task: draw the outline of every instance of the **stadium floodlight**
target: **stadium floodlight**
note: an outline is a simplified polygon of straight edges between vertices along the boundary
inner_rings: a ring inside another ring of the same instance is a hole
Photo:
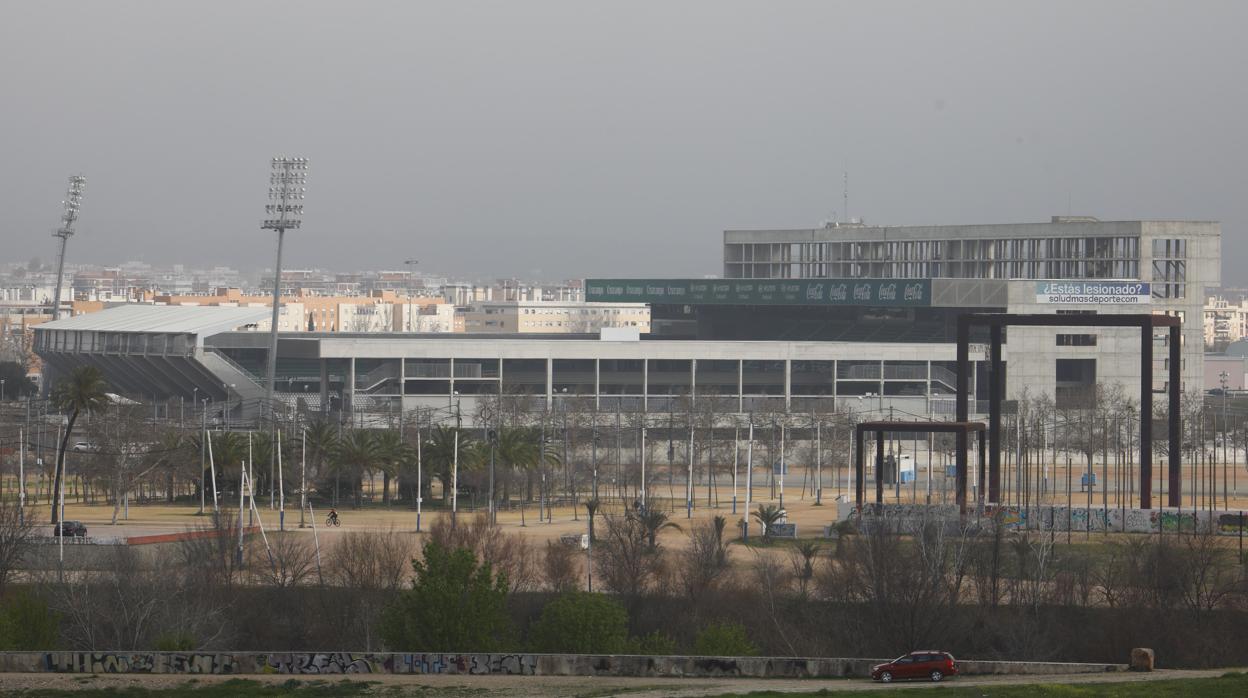
[[[82,196],[85,188],[86,178],[81,175],[74,175],[69,177],[66,198],[62,203],[63,209],[60,227],[53,233],[53,237],[59,237],[61,241],[58,257],[57,274],[57,279],[53,301],[53,320],[59,319],[60,313],[60,298],[63,281],[64,263],[68,238],[74,234],[74,225],[79,216]]]
[[[273,282],[272,319],[266,377],[266,397],[265,408],[272,417],[274,405],[274,387],[277,352],[280,305],[282,258],[284,234],[287,230],[297,230],[301,226],[309,160],[307,158],[278,156],[272,159],[269,192],[270,203],[265,206],[266,217],[262,222],[261,229],[277,231],[277,251]]]

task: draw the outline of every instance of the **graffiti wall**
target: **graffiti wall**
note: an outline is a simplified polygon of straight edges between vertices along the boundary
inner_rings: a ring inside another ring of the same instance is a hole
[[[0,672],[223,674],[425,674],[680,677],[825,678],[865,675],[873,664],[887,660],[858,658],[742,657],[518,654],[350,653],[258,653],[94,652],[0,652]],[[1032,663],[960,660],[963,674],[1076,673],[1125,670],[1125,665]]]
[[[1228,536],[1238,536],[1248,532],[1248,517],[1241,512],[1158,509],[1153,510],[1048,506],[1044,507],[986,506],[979,510],[970,510],[964,520],[955,507],[941,506],[872,504],[863,507],[859,524],[864,531],[878,525],[887,525],[892,530],[908,532],[937,521],[959,528],[989,525],[994,518],[1007,529],[1071,532],[1179,533],[1210,532]]]

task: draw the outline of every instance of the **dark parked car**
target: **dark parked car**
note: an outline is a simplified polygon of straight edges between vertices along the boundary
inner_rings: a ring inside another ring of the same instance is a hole
[[[70,537],[87,537],[87,527],[81,521],[65,521],[57,525],[53,525],[53,537],[62,535]]]
[[[891,662],[874,666],[871,672],[871,678],[876,681],[889,682],[902,679],[928,679],[936,683],[958,673],[954,658],[951,654],[941,651],[915,651],[898,658]]]

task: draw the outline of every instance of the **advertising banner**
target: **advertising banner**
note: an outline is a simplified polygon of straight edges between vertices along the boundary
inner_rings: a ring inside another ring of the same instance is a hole
[[[1042,281],[1036,283],[1036,302],[1042,304],[1115,305],[1142,305],[1151,303],[1151,289],[1149,283],[1132,281]]]

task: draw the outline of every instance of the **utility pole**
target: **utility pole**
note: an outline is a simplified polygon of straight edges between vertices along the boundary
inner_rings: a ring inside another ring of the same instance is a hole
[[[745,510],[744,514],[742,530],[742,541],[748,541],[750,508],[752,499],[752,457],[754,442],[754,429],[753,416],[751,412],[749,419],[749,431],[747,444],[746,475]]]
[[[452,529],[456,528],[457,520],[457,505],[458,483],[459,455],[459,437],[462,421],[462,417],[460,409],[460,402],[456,399],[456,427],[454,436],[453,459],[452,488]]]
[[[690,415],[690,426],[688,454],[687,493],[687,519],[691,519],[694,495],[693,494],[694,444],[694,430],[693,415],[691,410]]]
[[[57,279],[54,298],[52,300],[52,312],[53,320],[58,320],[60,316],[60,298],[63,284],[64,266],[68,238],[74,234],[74,223],[78,220],[82,196],[85,188],[86,178],[81,175],[69,176],[66,198],[62,203],[63,211],[60,226],[53,235],[60,238],[57,269]]]
[[[816,417],[816,484],[816,497],[815,506],[822,506],[822,459],[821,436],[821,420]]]
[[[300,519],[299,528],[305,528],[306,490],[306,427],[301,427],[301,446],[300,450],[301,458],[300,506]]]
[[[206,454],[208,434],[206,427],[207,398],[205,398],[204,409],[201,410],[201,486],[199,510],[199,515],[205,514],[206,492],[205,494],[206,486],[205,478],[206,468]]]
[[[487,427],[486,434],[489,445],[489,463],[488,484],[489,500],[488,513],[491,524],[496,524],[497,520],[496,515],[495,472],[495,461],[497,437],[497,431]]]

